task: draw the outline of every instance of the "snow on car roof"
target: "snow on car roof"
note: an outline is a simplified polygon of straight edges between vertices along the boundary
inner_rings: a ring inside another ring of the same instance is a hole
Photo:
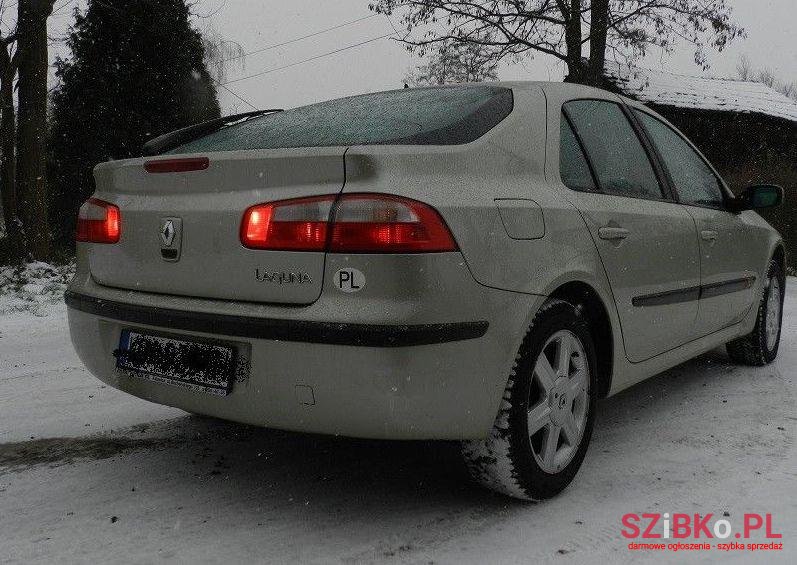
[[[797,123],[797,102],[761,83],[728,79],[696,77],[636,67],[607,68],[608,74],[625,94],[644,102],[676,107],[749,113],[759,113],[792,121]]]

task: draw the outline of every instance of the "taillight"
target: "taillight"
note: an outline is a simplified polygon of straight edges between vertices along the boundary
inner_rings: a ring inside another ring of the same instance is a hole
[[[110,244],[119,242],[121,231],[121,216],[119,207],[101,200],[92,198],[84,203],[79,210],[76,235],[76,241],[81,242],[103,243]]]
[[[457,246],[449,230],[438,212],[429,206],[420,202],[395,196],[370,194],[352,194],[343,196],[339,201],[336,208],[329,249],[332,252],[361,253],[403,253],[455,251]]]
[[[240,239],[244,246],[257,249],[303,251],[324,251],[326,247],[330,213],[336,196],[324,196],[290,200],[258,205],[250,208],[245,212],[241,226]]]
[[[420,202],[396,196],[375,194],[351,194],[340,197],[337,201],[335,195],[282,201],[254,206],[244,213],[240,236],[242,244],[250,248],[272,250],[310,251],[324,251],[344,253],[406,253],[454,251],[458,248],[443,219],[436,210]]]

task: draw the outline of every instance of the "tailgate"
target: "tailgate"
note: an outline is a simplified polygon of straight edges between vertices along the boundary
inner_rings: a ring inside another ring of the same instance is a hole
[[[244,210],[255,204],[292,198],[339,193],[344,185],[344,147],[210,153],[210,166],[204,170],[175,173],[149,173],[145,171],[143,158],[102,164],[96,168],[97,198],[116,204],[121,210],[121,239],[117,245],[86,244],[91,274],[98,284],[132,290],[206,298],[292,304],[310,304],[319,297],[322,289],[325,257],[323,252],[264,251],[245,248],[240,242],[239,231]]]

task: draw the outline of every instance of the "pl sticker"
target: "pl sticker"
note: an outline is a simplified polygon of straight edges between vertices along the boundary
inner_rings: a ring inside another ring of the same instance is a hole
[[[346,268],[336,272],[334,276],[334,283],[337,288],[343,292],[350,293],[358,292],[364,288],[366,283],[365,275],[357,269],[351,268]]]

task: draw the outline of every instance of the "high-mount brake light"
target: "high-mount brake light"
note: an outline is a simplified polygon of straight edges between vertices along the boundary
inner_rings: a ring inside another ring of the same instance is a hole
[[[209,157],[201,157],[197,158],[185,158],[145,161],[145,170],[149,173],[153,174],[174,173],[183,172],[200,171],[208,169],[210,165]]]
[[[412,253],[457,251],[457,245],[445,222],[436,210],[422,202],[391,195],[363,193],[344,195],[337,199],[333,195],[281,201],[253,206],[245,212],[241,226],[240,237],[242,245],[254,249],[304,251],[326,251],[340,253]]]
[[[84,203],[79,209],[76,234],[76,241],[96,243],[113,244],[119,241],[121,234],[121,215],[119,207],[104,201],[92,197]]]

